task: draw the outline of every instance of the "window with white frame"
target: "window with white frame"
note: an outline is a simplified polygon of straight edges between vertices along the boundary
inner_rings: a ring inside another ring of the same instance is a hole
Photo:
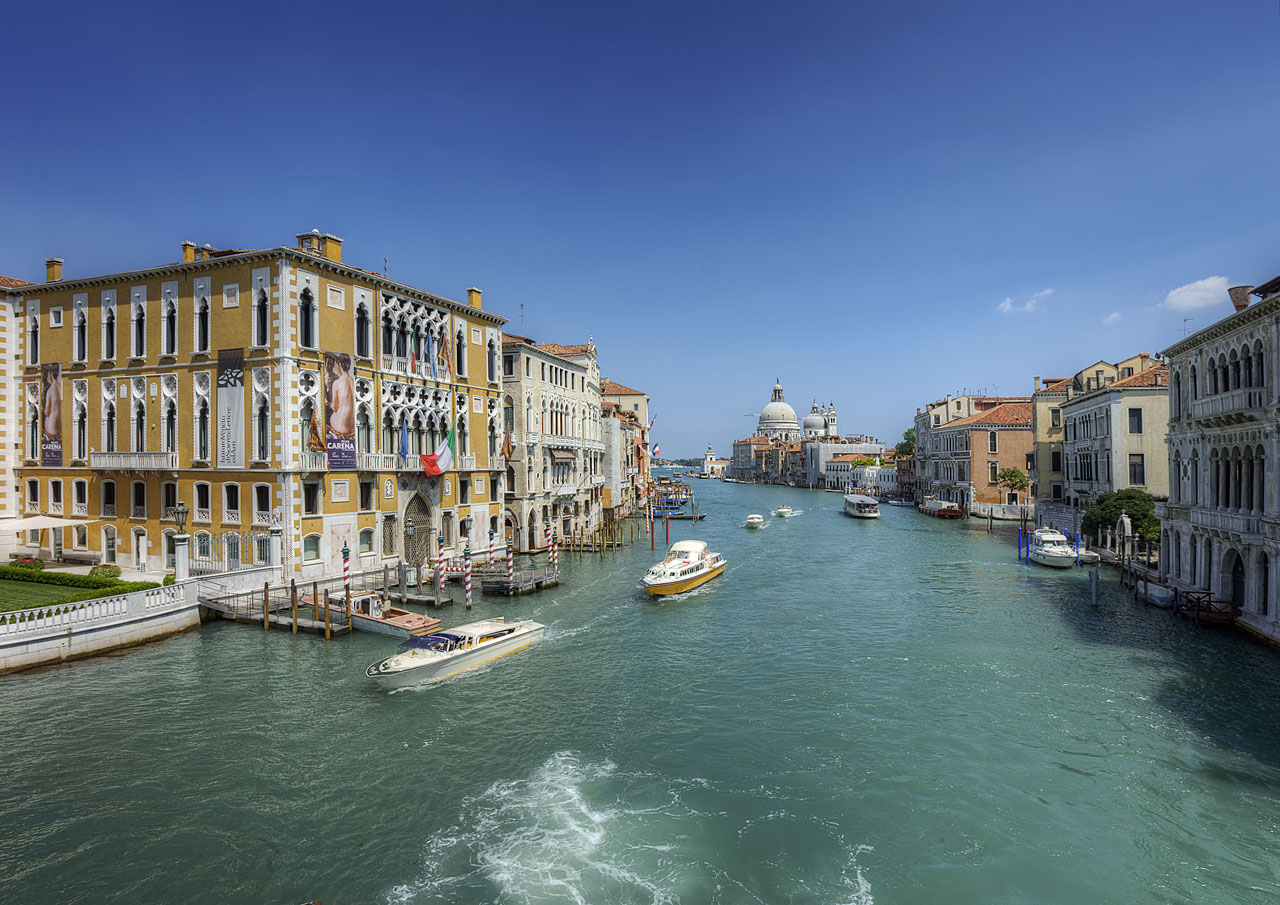
[[[167,299],[164,303],[161,328],[162,340],[161,352],[165,355],[176,355],[177,347],[177,306],[173,299]]]
[[[39,482],[37,479],[28,479],[27,484],[26,509],[30,512],[38,512],[40,499]]]
[[[87,312],[81,308],[76,310],[74,317],[73,334],[73,360],[80,363],[87,362]]]
[[[201,296],[195,302],[195,318],[193,344],[193,352],[206,353],[210,350],[210,302],[208,296]]]
[[[161,484],[162,494],[162,502],[161,517],[165,520],[172,520],[174,517],[174,511],[178,502],[178,486],[176,482],[168,481]]]
[[[76,479],[73,483],[73,515],[84,516],[88,514],[88,485],[86,479]]]
[[[374,530],[370,528],[359,531],[359,552],[362,554],[369,554],[374,552]]]
[[[147,512],[146,487],[145,482],[138,481],[131,484],[131,510],[130,514],[132,518],[146,518]]]
[[[321,535],[317,534],[312,534],[304,537],[303,544],[303,558],[304,562],[310,562],[319,561],[320,557],[320,545]]]
[[[269,301],[264,290],[259,290],[254,305],[254,344],[261,347],[269,345]]]
[[[100,486],[100,508],[102,517],[116,517],[116,486],[114,480],[104,480]]]
[[[238,484],[228,483],[223,485],[223,521],[229,523],[236,524],[240,523],[240,489]]]
[[[321,511],[321,485],[319,481],[303,482],[303,515],[319,515]]]
[[[271,513],[270,484],[254,484],[254,523],[260,525],[270,524]]]
[[[205,482],[199,482],[194,485],[194,506],[192,514],[192,522],[211,522],[211,497],[210,484]]]
[[[998,431],[992,430],[988,432],[988,449],[989,453],[994,453],[998,452]]]
[[[61,479],[50,479],[50,504],[49,511],[53,514],[61,514],[63,510],[62,483]]]
[[[997,484],[998,468],[998,463],[994,462],[988,462],[989,470],[989,484]]]
[[[135,289],[132,294],[131,309],[131,358],[143,358],[146,354],[146,306],[145,292]]]
[[[115,295],[114,289],[103,293],[101,303],[102,318],[101,333],[101,353],[103,361],[113,361],[116,356],[117,326],[116,318]]]
[[[317,311],[317,306],[310,290],[304,288],[300,296],[298,308],[299,326],[299,345],[306,348],[317,348],[317,327],[316,323]]]

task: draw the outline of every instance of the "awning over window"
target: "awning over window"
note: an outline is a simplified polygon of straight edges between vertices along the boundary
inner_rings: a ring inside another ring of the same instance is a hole
[[[564,450],[552,449],[550,451],[553,462],[557,464],[571,464],[575,461],[575,457],[573,453]]]
[[[51,528],[62,528],[88,525],[100,519],[65,519],[42,515],[16,519],[0,520],[0,533],[28,530],[39,530]]]

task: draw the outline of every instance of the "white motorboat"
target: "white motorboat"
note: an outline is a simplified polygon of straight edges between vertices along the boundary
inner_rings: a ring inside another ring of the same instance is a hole
[[[784,505],[774,510],[774,514],[779,517],[785,518],[794,515],[793,511],[791,507],[787,505]]]
[[[1056,568],[1068,568],[1075,565],[1077,556],[1075,549],[1070,545],[1065,535],[1053,528],[1039,528],[1034,531],[1028,540],[1028,555],[1031,561],[1043,565]]]
[[[515,652],[541,640],[545,625],[529,620],[507,623],[502,616],[407,639],[400,652],[368,667],[365,674],[387,688],[398,688],[435,682]]]
[[[746,527],[750,529],[756,529],[764,527],[764,519],[762,515],[756,514],[750,514],[746,520]]]
[[[721,554],[708,552],[706,542],[695,540],[684,540],[672,544],[663,560],[650,568],[639,583],[652,596],[664,596],[691,590],[722,574],[727,563]]]
[[[844,498],[844,513],[851,517],[863,519],[879,518],[880,514],[878,501],[873,498],[858,494],[847,494]]]
[[[367,631],[403,639],[430,634],[441,624],[441,620],[403,609],[387,605],[378,594],[370,593],[352,596],[351,623],[355,630]],[[338,598],[336,606],[345,607],[345,598]]]

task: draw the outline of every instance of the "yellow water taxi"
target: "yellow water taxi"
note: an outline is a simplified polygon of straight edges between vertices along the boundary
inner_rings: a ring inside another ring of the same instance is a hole
[[[722,574],[727,563],[719,553],[708,552],[706,542],[694,540],[684,540],[672,544],[663,560],[649,569],[640,582],[651,597],[676,594],[691,590]]]

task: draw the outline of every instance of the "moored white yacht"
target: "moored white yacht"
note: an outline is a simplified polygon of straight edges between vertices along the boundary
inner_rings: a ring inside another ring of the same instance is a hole
[[[494,618],[455,627],[427,635],[410,638],[401,647],[400,652],[368,667],[365,674],[386,688],[398,688],[435,682],[515,652],[541,640],[545,625],[529,620],[508,623],[500,616]]]
[[[652,596],[664,596],[691,590],[722,574],[726,564],[723,555],[708,551],[706,542],[695,540],[684,540],[672,544],[663,560],[650,568],[639,583]]]
[[[1077,554],[1064,534],[1052,528],[1038,528],[1028,538],[1028,555],[1031,561],[1043,565],[1056,568],[1068,568],[1076,564]]]

